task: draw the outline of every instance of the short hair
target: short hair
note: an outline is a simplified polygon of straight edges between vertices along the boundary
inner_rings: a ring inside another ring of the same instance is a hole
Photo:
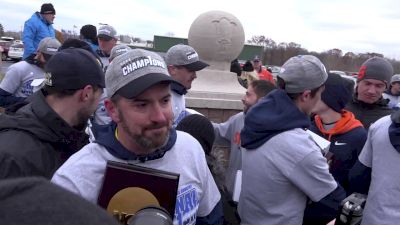
[[[285,90],[285,81],[281,78],[278,75],[277,80],[277,86],[281,89]],[[286,92],[289,97],[293,100],[297,99],[304,91],[303,92],[297,93],[288,93]],[[311,97],[314,97],[320,88],[325,85],[325,83],[320,86],[311,90],[311,94],[310,92]]]
[[[255,80],[250,83],[250,84],[259,99],[260,98],[266,96],[267,94],[277,88],[276,87],[276,86],[269,81],[265,80]]]

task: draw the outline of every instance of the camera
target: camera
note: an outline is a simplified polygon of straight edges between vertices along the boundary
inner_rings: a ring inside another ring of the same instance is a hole
[[[363,194],[358,193],[354,193],[349,196],[343,200],[339,208],[339,212],[336,219],[335,225],[360,225],[362,219],[363,211],[366,201],[367,196]]]

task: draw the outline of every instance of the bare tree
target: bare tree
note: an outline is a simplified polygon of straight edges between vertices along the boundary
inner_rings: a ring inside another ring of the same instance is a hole
[[[314,51],[310,52],[306,49],[302,48],[300,44],[293,42],[280,42],[279,44],[270,38],[263,35],[256,35],[251,37],[251,39],[246,41],[248,44],[252,44],[262,46],[264,47],[263,58],[263,64],[277,65],[281,65],[292,56],[303,54],[310,54],[315,56],[319,58],[324,64],[328,70],[341,70],[345,71],[350,72],[358,71],[362,63],[366,60],[370,58],[375,56],[384,57],[384,55],[379,53],[372,52],[362,53],[356,54],[352,52],[348,52],[344,54],[341,49],[335,48],[319,53]],[[400,73],[400,62],[394,59],[390,59],[396,73]]]

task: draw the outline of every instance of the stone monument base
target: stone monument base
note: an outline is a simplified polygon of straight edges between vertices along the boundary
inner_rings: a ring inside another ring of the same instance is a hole
[[[200,112],[214,122],[224,122],[231,116],[242,111],[243,105],[241,101],[246,90],[238,83],[236,74],[227,71],[223,71],[204,69],[204,70],[197,72],[197,79],[192,83],[192,87],[186,95],[185,97],[186,101],[186,107]]]

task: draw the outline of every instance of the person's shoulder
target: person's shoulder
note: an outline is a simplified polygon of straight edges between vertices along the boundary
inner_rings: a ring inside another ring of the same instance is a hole
[[[3,166],[7,166],[3,164],[4,163],[8,163],[9,165],[14,163],[22,168],[26,168],[31,167],[27,165],[34,165],[39,162],[40,163],[46,158],[50,156],[53,153],[50,151],[50,146],[32,133],[18,129],[8,129],[10,130],[0,132],[0,161],[2,162]]]
[[[197,141],[194,137],[187,133],[183,131],[177,130],[176,129],[177,137],[176,144],[179,143],[191,143],[193,141]]]
[[[286,132],[286,136],[283,137],[286,143],[287,142],[291,146],[295,146],[308,154],[309,153],[314,151],[318,151],[319,152],[321,150],[316,143],[313,138],[309,133],[303,129],[299,128],[297,128]]]
[[[22,70],[35,69],[35,70],[40,68],[36,66],[27,62],[24,60],[21,61],[13,64],[9,67],[9,70]]]
[[[243,119],[245,116],[244,112],[242,112],[244,111],[240,112],[236,114],[235,113],[232,117],[231,115],[231,118],[238,119]]]
[[[369,129],[371,131],[378,130],[383,128],[386,129],[392,124],[392,119],[391,121],[390,115],[386,115],[388,116],[385,116],[379,119],[370,126]]]
[[[304,154],[308,154],[309,152],[319,150],[319,148],[314,141],[313,141],[311,136],[303,129],[299,128],[295,128],[287,131],[282,132],[276,135],[269,140],[263,145],[268,145],[276,147],[282,148],[282,152],[292,152],[294,148],[298,152],[304,152]]]
[[[201,149],[201,151],[199,151],[204,153],[200,144],[194,137],[187,133],[182,131],[177,130],[177,138],[174,147],[176,149],[179,151],[183,148],[185,152],[190,152],[194,153],[199,152],[198,149]]]
[[[243,112],[239,112],[239,113],[233,115],[229,117],[226,121],[221,123],[221,124],[224,123],[231,123],[229,124],[236,123],[238,121],[244,121],[245,114]]]
[[[78,151],[70,157],[67,161],[69,161],[69,164],[78,164],[87,162],[92,161],[101,161],[104,157],[105,147],[97,143],[93,142],[84,146]]]
[[[353,138],[353,137],[357,139],[357,138],[366,137],[367,135],[367,131],[364,127],[360,126],[361,127],[357,127],[345,133],[346,134],[347,134]]]
[[[28,18],[25,22],[25,24],[35,23],[39,21],[40,21],[40,15],[39,17],[38,13],[34,12],[31,16],[31,17]]]
[[[19,152],[20,151],[28,151],[28,149],[14,149],[14,150],[11,148],[18,146],[30,146],[29,149],[33,149],[38,148],[42,145],[39,144],[44,142],[37,136],[36,136],[34,132],[28,129],[11,126],[7,128],[3,128],[3,129],[0,133],[0,143],[3,143],[0,145],[0,149],[4,149],[7,148],[11,149],[11,151]]]

